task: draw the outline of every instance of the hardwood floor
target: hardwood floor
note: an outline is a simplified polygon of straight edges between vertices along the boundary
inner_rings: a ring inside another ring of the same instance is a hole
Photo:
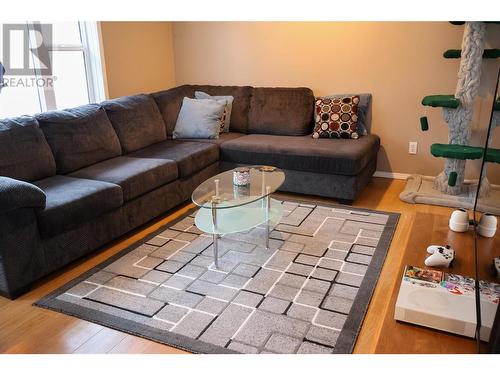
[[[425,256],[425,247],[430,243],[452,243],[460,257],[456,271],[467,273],[472,266],[471,257],[472,234],[453,234],[447,230],[447,221],[452,209],[436,206],[406,204],[398,199],[406,181],[378,178],[373,178],[354,206],[402,213],[400,220],[354,350],[355,353],[473,353],[476,349],[474,340],[397,322],[393,318],[395,302],[403,269],[407,263],[422,264]],[[28,293],[13,301],[0,297],[0,353],[186,353],[181,350],[104,327],[59,313],[31,306],[33,302],[66,283],[163,225],[185,213],[192,205],[188,204],[143,229],[137,231],[97,253],[71,265],[59,272],[41,281]],[[500,235],[492,239],[481,239],[481,243],[487,250],[484,262],[489,262],[491,254],[499,255]],[[313,197],[316,201],[333,203],[333,200]],[[301,195],[281,195],[300,199]]]
[[[399,290],[397,285],[388,296],[390,297],[389,311],[384,317],[380,336],[376,346],[376,353],[475,353],[477,342],[457,336],[398,322],[393,319],[392,315]],[[417,212],[415,216],[406,250],[403,255],[403,261],[397,271],[398,280],[401,278],[403,268],[406,264],[417,265],[422,265],[427,255],[425,250],[429,243],[443,243],[442,239],[446,237],[446,242],[451,244],[457,253],[457,259],[453,266],[453,272],[473,276],[474,272],[473,267],[474,261],[472,249],[473,245],[473,239],[471,233],[454,233],[448,230],[448,216]]]

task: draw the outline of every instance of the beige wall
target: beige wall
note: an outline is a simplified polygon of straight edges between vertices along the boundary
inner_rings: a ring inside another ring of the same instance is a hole
[[[440,109],[426,109],[419,104],[424,95],[454,93],[456,85],[459,60],[446,60],[441,55],[446,49],[460,48],[463,28],[446,23],[364,23],[360,22],[310,23],[289,23],[173,22],[176,83],[270,86],[304,86],[312,88],[317,95],[352,92],[371,92],[373,96],[373,111],[372,132],[379,135],[383,141],[377,170],[405,173],[437,174],[442,168],[444,160],[433,158],[429,152],[430,143],[447,143],[447,127]],[[498,64],[497,60],[484,62],[483,86],[480,93],[475,121],[474,140],[484,142],[484,130],[476,130],[487,125],[493,91],[494,71]],[[500,27],[489,25],[488,46],[500,39]],[[429,119],[430,131],[425,133],[419,131],[419,117],[426,113]],[[408,155],[408,141],[418,141],[418,155]],[[469,176],[477,174],[477,165],[470,163]]]
[[[172,38],[172,26],[170,22],[101,22],[101,31],[109,95],[110,98],[146,92],[153,92],[175,86],[174,64]]]

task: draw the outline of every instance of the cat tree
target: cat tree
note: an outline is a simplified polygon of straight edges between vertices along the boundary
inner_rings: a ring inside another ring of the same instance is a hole
[[[424,97],[421,105],[442,108],[443,116],[449,127],[449,135],[448,144],[432,144],[430,153],[435,157],[441,157],[446,159],[444,169],[437,177],[431,178],[415,175],[409,177],[406,189],[400,196],[402,200],[411,203],[425,203],[443,205],[455,207],[467,207],[472,203],[477,184],[471,183],[465,180],[465,168],[467,160],[480,159],[484,157],[489,162],[500,163],[500,150],[488,149],[486,155],[483,147],[470,146],[472,117],[474,110],[474,102],[480,86],[482,59],[496,59],[500,57],[500,49],[485,49],[486,22],[451,22],[455,25],[465,25],[461,50],[448,50],[442,55],[446,58],[461,58],[460,63],[457,86],[454,95],[433,95]],[[500,100],[496,97],[494,120],[492,124],[492,132],[499,121]],[[481,193],[485,198],[491,193],[484,173]],[[420,122],[422,131],[429,131],[428,117],[421,117]],[[500,212],[500,206],[490,211]],[[500,187],[495,194],[500,194]]]

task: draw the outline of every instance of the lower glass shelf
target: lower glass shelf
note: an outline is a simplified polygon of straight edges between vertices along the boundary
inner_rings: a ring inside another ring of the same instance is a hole
[[[217,209],[217,225],[214,229],[212,214],[212,209],[208,208],[200,208],[195,217],[195,223],[198,228],[204,232],[210,234],[227,234],[245,231],[256,227],[267,222],[265,201],[265,197],[264,199],[244,205],[231,208]],[[283,206],[280,201],[271,198],[271,204],[269,214],[269,221],[271,226],[277,225],[281,220],[283,213]]]

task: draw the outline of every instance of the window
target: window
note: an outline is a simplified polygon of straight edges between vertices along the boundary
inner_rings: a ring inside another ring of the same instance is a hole
[[[74,107],[92,102],[99,102],[106,99],[104,76],[101,56],[98,24],[94,22],[61,22],[46,24],[35,22],[29,22],[25,24],[0,24],[0,38],[3,42],[0,46],[0,61],[7,67],[3,82],[3,88],[0,92],[0,118],[31,114],[50,110]]]

